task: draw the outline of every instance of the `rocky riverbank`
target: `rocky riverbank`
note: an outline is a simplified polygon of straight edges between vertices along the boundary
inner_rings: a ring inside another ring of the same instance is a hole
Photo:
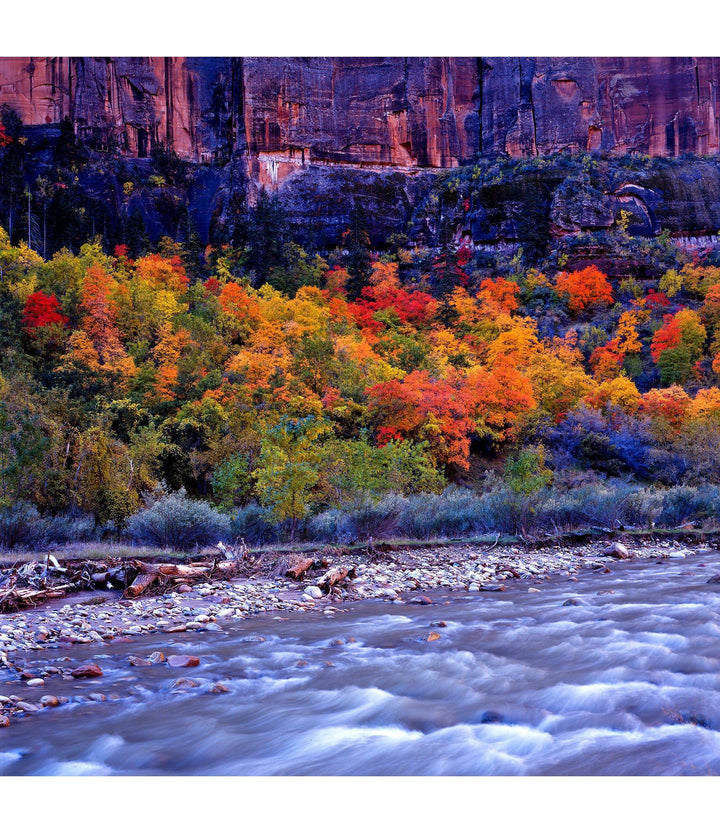
[[[594,542],[579,546],[532,550],[518,546],[488,548],[466,545],[398,549],[373,555],[345,553],[325,558],[329,564],[354,566],[355,576],[325,595],[310,576],[299,582],[281,575],[200,583],[167,593],[130,600],[121,598],[117,592],[79,594],[43,607],[0,616],[0,663],[7,664],[12,654],[45,650],[54,646],[93,643],[101,644],[121,638],[130,640],[151,632],[222,631],[224,623],[279,611],[301,611],[332,615],[338,603],[367,598],[382,598],[393,604],[426,603],[432,601],[423,595],[434,590],[474,592],[503,591],[507,582],[521,580],[528,582],[528,592],[542,591],[542,584],[554,576],[575,576],[585,569],[609,570],[616,559],[682,558],[702,551],[688,548],[675,541],[660,541],[626,549],[623,545]]]
[[[584,571],[612,572],[618,561],[637,559],[680,559],[711,550],[689,549],[674,541],[657,541],[627,548],[620,543],[594,542],[580,546],[530,549],[517,546],[481,548],[473,545],[397,548],[388,551],[378,548],[353,553],[343,550],[322,552],[323,568],[349,567],[354,577],[324,590],[318,572],[313,578],[311,570],[300,582],[286,576],[287,554],[265,565],[265,576],[195,584],[159,595],[124,600],[118,593],[80,593],[42,607],[0,616],[0,682],[6,682],[0,693],[0,729],[39,711],[67,703],[69,698],[49,692],[55,681],[85,680],[103,676],[102,658],[109,645],[126,642],[129,666],[167,665],[172,668],[192,668],[200,662],[197,657],[156,652],[143,656],[142,636],[167,632],[169,644],[185,633],[222,632],[235,621],[254,616],[301,612],[332,617],[339,609],[338,605],[363,599],[381,600],[394,605],[434,603],[432,591],[443,591],[444,600],[452,592],[474,593],[501,592],[508,586],[538,593],[555,577],[581,582]],[[97,645],[90,658],[77,667],[62,650],[81,645]],[[75,695],[72,700],[105,699],[105,694],[90,689],[88,695]],[[228,689],[218,681],[207,690],[215,695],[225,693]],[[198,685],[191,679],[178,679],[177,687]]]

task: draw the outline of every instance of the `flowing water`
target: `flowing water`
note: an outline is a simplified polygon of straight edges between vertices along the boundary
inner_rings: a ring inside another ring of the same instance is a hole
[[[528,582],[509,583],[505,593],[435,595],[432,607],[366,601],[347,606],[333,617],[297,613],[281,621],[271,617],[246,620],[220,633],[164,634],[98,648],[75,646],[47,652],[47,663],[66,665],[95,658],[106,673],[100,679],[69,682],[49,679],[42,692],[75,696],[101,691],[109,698],[103,702],[77,702],[29,716],[0,731],[1,774],[416,775],[720,774],[720,585],[705,583],[720,570],[720,553],[675,560],[613,564],[611,574],[585,573],[576,583],[562,578],[538,583],[541,593],[528,592]],[[202,659],[198,668],[130,667],[126,657],[154,652],[195,654]],[[28,693],[26,689],[0,682],[1,693]],[[210,694],[209,687],[222,680],[230,693]],[[171,687],[180,678],[192,678],[197,688]]]

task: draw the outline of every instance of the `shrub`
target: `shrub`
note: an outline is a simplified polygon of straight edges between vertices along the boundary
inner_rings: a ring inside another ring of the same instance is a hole
[[[481,532],[504,533],[524,533],[536,526],[536,517],[538,507],[542,505],[543,499],[542,493],[531,496],[517,493],[505,486],[498,486],[479,496],[479,507],[480,512],[478,523]]]
[[[42,519],[42,536],[45,543],[50,544],[62,544],[80,541],[88,541],[98,537],[99,530],[96,525],[93,517],[88,515],[76,515],[67,513],[62,515],[49,516]]]
[[[393,493],[389,493],[377,501],[367,498],[346,509],[330,509],[314,517],[308,525],[308,534],[320,540],[346,542],[357,540],[366,540],[370,538],[385,538],[397,534],[401,515],[409,500]]]
[[[483,531],[481,517],[482,503],[477,494],[471,490],[450,487],[441,494],[417,495],[409,498],[399,517],[398,525],[402,534],[409,537],[420,538],[470,536]]]
[[[716,487],[699,487],[679,486],[668,489],[662,496],[662,506],[657,518],[657,524],[664,528],[674,528],[688,522],[704,520],[711,517],[716,517],[720,496],[720,490]]]
[[[54,516],[42,516],[32,504],[23,501],[0,511],[0,548],[7,549],[18,547],[36,548],[56,544],[90,540],[95,537],[96,529],[94,520],[91,516],[68,513]]]
[[[214,509],[206,502],[191,499],[182,491],[163,497],[148,507],[136,513],[127,522],[126,533],[134,542],[151,545],[170,547],[174,549],[189,549],[195,546],[207,545],[223,539],[229,540],[231,532],[230,519]]]
[[[350,543],[356,539],[351,512],[340,509],[329,509],[320,513],[309,520],[307,532],[310,539],[317,541],[333,543]]]
[[[243,539],[248,545],[260,545],[276,541],[279,536],[279,531],[277,526],[272,520],[270,511],[260,506],[256,503],[250,503],[244,507],[236,509],[231,516],[230,527],[231,534],[233,539]]]
[[[38,543],[42,535],[42,522],[38,510],[30,504],[25,502],[20,502],[0,510],[0,548],[10,549],[19,545],[30,547]]]

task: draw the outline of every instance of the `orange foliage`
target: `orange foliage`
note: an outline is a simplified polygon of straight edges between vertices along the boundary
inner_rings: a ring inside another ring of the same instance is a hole
[[[524,419],[537,405],[530,381],[517,370],[509,360],[500,360],[490,372],[479,366],[472,368],[467,375],[467,392],[473,417],[478,431],[484,435],[490,435],[494,441],[503,441],[515,439]]]
[[[602,410],[610,406],[618,407],[629,413],[636,412],[641,402],[641,396],[635,384],[625,376],[620,376],[603,382],[598,388],[587,395],[585,400],[587,404],[594,408]]]
[[[431,450],[440,463],[453,463],[463,468],[468,469],[469,437],[474,425],[469,413],[469,404],[463,391],[447,381],[434,379],[425,370],[416,370],[407,375],[402,381],[393,380],[375,385],[367,390],[369,413],[376,425],[378,443],[383,445],[394,439],[430,440]]]
[[[89,338],[102,361],[104,368],[118,376],[120,381],[125,381],[135,374],[135,366],[133,360],[127,354],[122,344],[116,322],[117,318],[117,307],[110,294],[114,284],[113,280],[100,266],[94,265],[88,268],[83,284],[80,301],[80,308],[84,314],[81,326]]]
[[[481,282],[478,297],[489,312],[500,312],[510,314],[514,313],[519,307],[518,296],[520,292],[519,286],[515,283],[502,278],[496,280],[486,279]]]
[[[682,335],[678,321],[675,315],[668,314],[663,317],[663,324],[654,334],[651,345],[651,356],[656,363],[665,350],[674,348],[678,346],[682,339]]]
[[[224,285],[219,296],[220,306],[225,314],[237,320],[249,320],[254,321],[258,319],[259,315],[259,306],[256,300],[250,296],[246,290],[235,282],[230,282]]]
[[[156,288],[161,288],[180,293],[184,292],[189,287],[189,281],[180,257],[176,255],[166,258],[159,254],[150,254],[135,261],[136,275]]]
[[[716,387],[709,388],[698,390],[690,407],[690,415],[696,419],[720,418],[720,390]]]
[[[624,355],[621,349],[619,338],[614,338],[605,344],[596,348],[591,355],[589,359],[590,368],[592,368],[594,377],[599,381],[604,381],[615,377],[620,374],[624,358]]]
[[[571,312],[576,314],[589,309],[611,305],[614,300],[611,286],[606,275],[594,266],[589,266],[584,269],[568,273],[562,272],[556,276],[556,291],[568,296],[568,305]]]
[[[640,406],[640,411],[655,421],[659,421],[673,429],[678,430],[685,420],[691,405],[691,400],[687,393],[678,384],[662,389],[653,389],[642,395]]]

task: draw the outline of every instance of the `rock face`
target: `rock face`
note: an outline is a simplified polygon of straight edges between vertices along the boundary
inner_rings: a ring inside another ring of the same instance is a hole
[[[223,144],[233,141],[233,120],[229,113],[234,87],[230,59],[205,58],[4,58],[0,59],[0,102],[15,109],[27,126],[55,125],[66,117],[72,121],[77,134],[91,147],[100,150],[116,147],[125,155],[142,158],[148,156],[154,144],[166,145],[188,161],[210,160]]]
[[[175,237],[183,203],[204,242],[246,202],[253,203],[262,187],[280,193],[297,239],[311,238],[313,245],[337,244],[355,204],[364,206],[372,240],[381,243],[389,234],[408,231],[415,240],[429,240],[434,233],[413,220],[437,173],[485,156],[534,157],[563,151],[678,158],[687,153],[717,158],[695,161],[680,169],[641,171],[602,190],[581,177],[564,183],[552,172],[487,188],[487,200],[466,214],[467,233],[480,245],[528,240],[528,226],[543,226],[554,236],[611,228],[623,208],[631,214],[631,233],[651,236],[668,227],[674,234],[714,235],[720,225],[720,118],[716,93],[720,85],[720,58],[251,58],[92,58],[0,58],[0,103],[18,112],[30,137],[53,138],[66,117],[87,147],[99,153],[117,151],[128,160],[143,160],[156,148],[169,149],[194,166],[187,191],[132,195],[126,209],[139,212],[153,241],[168,232]],[[117,217],[123,196],[101,162],[80,175],[80,186]],[[535,191],[536,216],[527,213],[528,188]]]
[[[0,58],[0,103],[13,107],[28,126],[52,125],[69,116],[79,135],[100,149],[116,143],[129,156],[146,157],[154,142],[169,146],[185,160],[210,161],[227,149],[248,148],[250,169],[261,184],[274,184],[296,168],[312,162],[444,168],[472,159],[475,154],[544,155],[562,150],[581,151],[640,152],[655,156],[718,153],[720,129],[717,94],[720,78],[720,58],[89,58]]]
[[[307,59],[245,58],[242,63],[245,136],[255,178],[263,185],[273,185],[297,168],[316,162],[382,166],[447,168],[472,159],[479,145],[479,79],[475,58],[311,58]]]
[[[703,155],[718,154],[720,121],[717,106],[717,90],[720,79],[720,61],[715,58],[490,58],[482,60],[482,153],[506,153],[512,156],[544,155],[566,149],[574,152],[601,150],[620,154],[638,152],[654,156],[677,156],[688,153]]]
[[[405,167],[452,167],[473,157],[479,145],[479,77],[476,58],[34,58],[1,58],[0,63],[0,102],[16,110],[26,125],[52,125],[69,116],[79,136],[100,150],[115,144],[128,156],[146,157],[154,144],[166,145],[187,161],[211,161],[225,149],[249,149],[251,167],[261,184],[273,184],[299,166],[315,162],[390,165]]]

